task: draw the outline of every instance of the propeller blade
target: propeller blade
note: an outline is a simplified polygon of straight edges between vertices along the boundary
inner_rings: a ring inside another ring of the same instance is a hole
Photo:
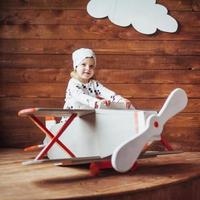
[[[112,163],[113,168],[117,171],[121,172],[125,172],[129,170],[133,165],[138,158],[143,149],[144,145],[151,140],[159,138],[161,133],[162,133],[163,127],[166,121],[182,110],[184,109],[188,102],[187,95],[183,89],[178,88],[171,92],[171,93],[164,104],[158,115],[154,114],[148,117],[145,130],[127,141],[126,141],[116,148],[112,155],[111,161]]]
[[[154,125],[154,121],[158,118],[154,115],[150,115],[147,121],[147,127],[144,131],[137,135],[127,141],[124,142],[114,150],[111,160],[113,168],[117,171],[121,172],[125,172],[129,170],[133,165],[139,156],[145,144],[153,137],[161,132],[162,132],[162,127],[158,128],[157,129]]]
[[[142,132],[138,135],[127,141],[126,141],[116,148],[113,154],[111,159],[113,168],[118,171],[121,172],[125,172],[129,170],[133,165],[139,156],[145,144],[152,139],[158,138],[162,132],[165,122],[179,112],[184,109],[187,104],[188,100],[187,95],[183,89],[178,88],[171,92],[171,93],[164,104],[158,115],[152,115],[148,117],[147,122],[147,128]]]
[[[168,97],[163,106],[161,109],[158,114],[159,120],[162,124],[163,126],[166,122],[166,121],[175,115],[186,107],[188,100],[186,92],[182,89],[180,88],[176,88],[178,89],[173,90]]]

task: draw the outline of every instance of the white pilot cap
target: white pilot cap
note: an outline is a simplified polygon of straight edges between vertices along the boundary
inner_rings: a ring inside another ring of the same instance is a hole
[[[88,48],[81,48],[76,50],[72,53],[73,67],[75,70],[75,67],[79,65],[82,61],[83,60],[88,57],[93,57],[95,62],[95,66],[96,64],[96,57],[94,52],[92,52],[94,51]]]

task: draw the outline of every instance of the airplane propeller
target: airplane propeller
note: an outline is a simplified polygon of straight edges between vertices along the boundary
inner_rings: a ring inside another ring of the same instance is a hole
[[[179,88],[177,88],[171,92],[158,114],[154,114],[150,115],[147,119],[147,122],[146,129],[132,138],[127,141],[124,142],[115,149],[112,155],[111,161],[112,163],[113,168],[117,171],[121,172],[125,172],[129,170],[133,165],[139,156],[143,149],[143,148],[147,142],[154,140],[159,140],[163,129],[164,124],[172,117],[186,107],[188,100],[187,95],[183,89]]]

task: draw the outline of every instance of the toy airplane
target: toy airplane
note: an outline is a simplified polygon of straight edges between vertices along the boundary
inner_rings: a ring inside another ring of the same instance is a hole
[[[90,168],[93,172],[101,169],[113,167],[117,172],[125,172],[132,169],[138,158],[150,157],[160,154],[164,154],[167,152],[144,152],[145,145],[155,140],[160,140],[168,150],[172,149],[168,143],[161,135],[165,122],[186,107],[188,101],[187,96],[184,90],[178,88],[171,92],[163,106],[159,112],[129,109],[125,109],[125,105],[119,104],[112,104],[108,107],[97,109],[91,109],[69,110],[49,108],[33,108],[21,110],[18,114],[21,116],[27,116],[47,135],[42,146],[43,148],[34,160],[24,162],[24,164],[29,164],[50,162],[61,163],[64,165],[69,165],[91,163]],[[47,127],[40,121],[38,117],[47,117],[45,116],[56,117],[65,117],[65,119],[58,123],[53,120],[47,121]],[[48,159],[42,159],[47,155]]]

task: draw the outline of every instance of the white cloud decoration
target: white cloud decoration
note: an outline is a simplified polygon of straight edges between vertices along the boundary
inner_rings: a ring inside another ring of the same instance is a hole
[[[153,34],[158,30],[166,32],[176,32],[178,25],[177,21],[172,17],[168,13],[167,8],[160,4],[156,4],[156,0],[90,0],[87,6],[87,11],[92,17],[97,18],[103,18],[108,17],[111,22],[117,25],[124,27],[131,25],[139,32],[146,34]]]

